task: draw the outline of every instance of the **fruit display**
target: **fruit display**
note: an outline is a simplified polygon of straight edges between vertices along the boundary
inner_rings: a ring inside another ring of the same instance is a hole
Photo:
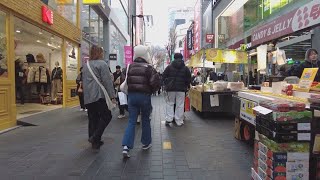
[[[305,109],[306,104],[304,103],[290,101],[284,100],[267,100],[265,101],[261,101],[259,104],[259,105],[274,111],[275,112],[281,112],[298,111],[304,111]]]
[[[275,112],[265,115],[257,114],[257,118],[259,118],[263,120],[264,121],[266,120],[275,121],[279,123],[297,123],[309,121],[312,117],[312,112],[310,111],[290,111],[286,112]]]
[[[282,88],[282,92],[281,90],[282,94],[284,94],[288,96],[293,96],[293,85],[289,84],[285,84]]]
[[[258,145],[260,151],[260,147],[265,150],[261,152],[267,153],[266,149],[267,149],[273,152],[306,152],[308,153],[310,148],[310,144],[307,142],[294,142],[282,143],[278,143],[272,140],[261,134],[259,134],[259,138],[260,144]],[[262,148],[264,146],[260,145],[262,144],[266,147]]]
[[[307,111],[304,112],[298,112],[278,113],[274,113],[273,112],[272,117],[267,117],[272,115],[266,115],[266,116],[259,114],[257,114],[256,119],[256,124],[258,124],[278,133],[279,131],[289,133],[293,131],[310,131],[311,129],[311,123],[307,120],[311,118],[313,112]]]

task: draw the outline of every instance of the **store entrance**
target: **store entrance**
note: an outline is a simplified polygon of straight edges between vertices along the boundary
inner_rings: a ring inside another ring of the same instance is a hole
[[[15,85],[16,93],[17,115],[17,119],[19,119],[36,114],[56,109],[62,107],[62,72],[62,39],[40,28],[18,18],[15,18],[14,46],[15,58],[14,57],[15,65]]]

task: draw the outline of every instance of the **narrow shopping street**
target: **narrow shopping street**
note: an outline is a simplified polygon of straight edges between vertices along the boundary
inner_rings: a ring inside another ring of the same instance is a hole
[[[135,179],[189,179],[228,180],[232,179],[245,180],[250,179],[250,166],[252,162],[252,147],[237,140],[233,137],[233,118],[212,117],[205,120],[191,111],[186,114],[187,121],[183,127],[166,127],[164,123],[164,103],[163,96],[153,97],[154,110],[152,115],[153,139],[153,147],[148,151],[142,151],[140,141],[141,130],[138,125],[134,151],[131,151],[131,158],[125,161],[122,158],[121,140],[127,123],[127,119],[114,119],[107,128],[103,137],[105,144],[101,148],[100,152],[93,152],[87,140],[87,115],[83,112],[79,112],[77,108],[56,110],[26,118],[21,120],[36,126],[25,126],[0,135],[0,167],[1,179],[19,179],[23,180],[36,179]]]

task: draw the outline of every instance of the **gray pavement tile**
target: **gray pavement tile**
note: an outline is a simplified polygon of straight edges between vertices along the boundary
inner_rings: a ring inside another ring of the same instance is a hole
[[[183,165],[187,166],[188,164],[186,160],[175,160],[175,164],[178,165]]]
[[[167,164],[163,164],[163,168],[166,169],[168,169],[175,168],[175,164],[173,163],[165,163]]]
[[[151,160],[151,165],[153,166],[156,165],[154,166],[158,165],[162,165],[162,160],[153,160],[152,162]]]
[[[188,178],[192,178],[192,176],[191,172],[187,171],[179,171],[181,172],[177,172],[178,179],[179,178],[183,178],[187,179]]]
[[[150,178],[155,179],[159,178],[163,178],[163,172],[150,172]]]
[[[189,171],[189,167],[188,166],[176,165],[176,168],[175,166],[176,171],[185,171],[183,172],[188,171]]]
[[[163,166],[162,165],[160,166],[152,166],[154,165],[150,166],[150,172],[163,172]]]
[[[178,180],[178,177],[176,176],[164,176],[164,180]]]
[[[167,176],[176,176],[177,174],[177,173],[176,169],[164,169],[163,172],[164,175]]]

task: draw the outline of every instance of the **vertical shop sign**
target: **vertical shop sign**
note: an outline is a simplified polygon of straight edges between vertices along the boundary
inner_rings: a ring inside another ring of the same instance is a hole
[[[125,56],[125,63],[126,67],[127,65],[132,63],[132,47],[130,46],[124,46]]]
[[[193,37],[192,30],[188,30],[187,33],[187,48],[188,50],[192,50],[193,48],[193,40],[192,42]]]
[[[48,7],[43,5],[42,8],[42,21],[50,25],[53,25],[53,11],[48,8]]]
[[[271,22],[257,28],[253,30],[251,35],[252,37],[252,45],[254,46],[292,33],[307,28],[315,26],[320,24],[320,1],[313,1],[309,3],[286,14],[276,19]]]
[[[200,50],[201,46],[200,42],[201,40],[201,2],[202,2],[201,0],[197,0],[197,2],[195,6],[194,15],[195,13],[194,20],[194,48],[195,52],[198,52]]]

